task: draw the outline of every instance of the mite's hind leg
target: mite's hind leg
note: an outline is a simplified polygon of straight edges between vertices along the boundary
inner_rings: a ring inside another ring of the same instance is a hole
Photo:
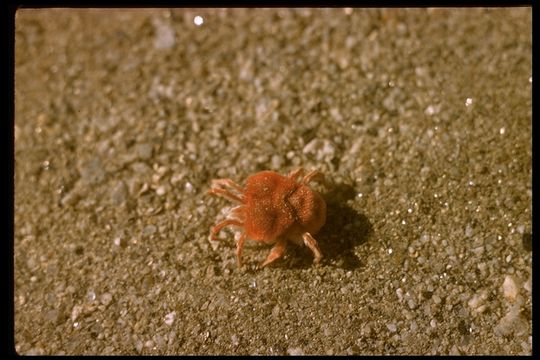
[[[236,247],[237,263],[239,269],[242,265],[242,259],[241,261],[242,256],[242,252],[245,240],[247,236],[245,232],[243,233],[242,233],[237,243]]]
[[[319,263],[322,257],[322,254],[317,242],[308,231],[302,234],[302,236],[305,245],[310,248],[314,255],[314,263]]]
[[[282,257],[285,252],[287,246],[287,242],[286,239],[280,239],[273,247],[270,252],[270,253],[264,262],[259,265],[259,268],[262,268],[273,262],[281,257]]]

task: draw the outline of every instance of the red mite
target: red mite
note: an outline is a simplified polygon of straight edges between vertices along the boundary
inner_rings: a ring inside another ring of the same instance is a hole
[[[257,241],[274,245],[265,261],[260,264],[261,268],[273,262],[283,256],[286,250],[288,241],[298,244],[304,244],[314,253],[314,263],[318,263],[323,256],[316,241],[312,236],[320,230],[326,221],[326,205],[322,197],[308,186],[309,181],[325,182],[323,174],[316,170],[312,170],[298,181],[298,177],[304,175],[304,169],[300,168],[284,176],[272,171],[264,171],[248,176],[245,189],[230,179],[212,179],[212,187],[208,193],[223,197],[240,204],[231,209],[226,220],[222,221],[211,229],[211,240],[218,240],[217,235],[222,228],[233,225],[241,227],[243,231],[237,243],[237,255],[238,267],[242,266],[241,256],[244,243],[247,238]]]

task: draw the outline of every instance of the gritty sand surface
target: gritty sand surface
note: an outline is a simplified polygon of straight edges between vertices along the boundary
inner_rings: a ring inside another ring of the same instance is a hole
[[[20,10],[16,15],[15,222],[15,344],[19,354],[530,354],[532,350],[531,303],[532,39],[531,8],[471,9],[298,9]],[[323,171],[331,184],[320,191],[328,204],[328,222],[316,236],[325,255],[321,264],[314,267],[309,249],[292,245],[286,256],[271,267],[256,270],[270,248],[251,243],[244,250],[245,268],[236,268],[233,230],[223,230],[222,241],[209,243],[209,228],[224,217],[232,203],[206,194],[212,178],[229,177],[240,183],[250,174],[267,168],[285,173],[300,166]],[[194,23],[195,15],[203,18],[200,27]]]

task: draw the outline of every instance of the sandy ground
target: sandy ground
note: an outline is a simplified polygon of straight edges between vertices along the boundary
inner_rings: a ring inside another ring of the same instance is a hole
[[[19,354],[530,354],[532,347],[531,312],[532,33],[530,8],[497,9],[328,9],[20,10],[16,16],[15,223],[15,343]],[[267,168],[285,173],[300,166],[325,172],[330,186],[320,190],[328,205],[328,221],[316,236],[325,258],[317,267],[308,248],[291,246],[286,256],[271,267],[256,270],[270,249],[253,243],[246,245],[243,269],[236,268],[233,230],[223,230],[221,242],[209,242],[209,228],[225,216],[232,203],[206,195],[212,178],[229,177],[240,183],[250,174]]]

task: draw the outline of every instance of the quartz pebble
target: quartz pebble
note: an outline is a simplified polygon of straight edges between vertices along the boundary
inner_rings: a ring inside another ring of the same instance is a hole
[[[523,285],[523,288],[529,293],[533,292],[532,291],[532,278],[530,275],[528,279]]]
[[[173,323],[176,315],[176,312],[174,311],[165,316],[165,324],[169,325],[170,327]]]
[[[504,280],[502,287],[503,289],[503,293],[505,298],[511,301],[515,301],[516,298],[519,292],[519,287],[517,281],[515,277],[510,275],[507,275]]]
[[[474,295],[469,299],[468,304],[471,309],[478,313],[484,312],[486,308],[485,301],[488,297],[488,295],[486,291],[482,291],[479,293]]]

